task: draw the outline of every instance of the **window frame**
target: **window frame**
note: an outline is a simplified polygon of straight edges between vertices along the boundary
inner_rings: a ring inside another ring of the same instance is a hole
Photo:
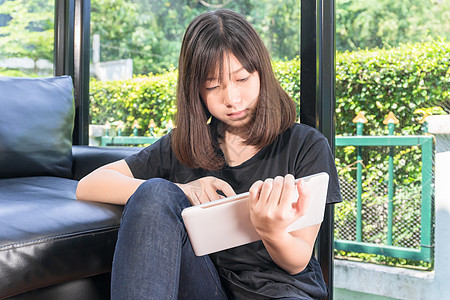
[[[54,64],[54,76],[69,75],[72,77],[74,85],[75,118],[74,122],[73,145],[88,145],[89,139],[89,74],[90,52],[90,0],[55,0],[55,15]]]

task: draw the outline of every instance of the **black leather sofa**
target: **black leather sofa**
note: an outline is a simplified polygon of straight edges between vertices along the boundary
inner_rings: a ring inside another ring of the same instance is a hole
[[[79,201],[74,197],[78,180],[97,167],[125,157],[135,152],[136,148],[107,148],[83,146],[72,146],[71,139],[74,118],[73,89],[71,77],[64,76],[52,78],[12,78],[0,77],[0,299],[108,299],[111,264],[122,210],[121,206]]]

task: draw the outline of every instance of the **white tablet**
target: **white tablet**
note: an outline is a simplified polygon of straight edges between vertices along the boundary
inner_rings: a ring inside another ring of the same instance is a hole
[[[182,211],[182,215],[195,255],[200,256],[242,245],[259,240],[260,239],[251,222],[247,203],[249,192],[187,208]],[[310,202],[304,215],[288,227],[288,232],[294,231],[303,228],[321,223],[323,220],[329,177],[327,173],[320,173],[302,178],[310,194]],[[293,198],[293,202],[297,200]]]

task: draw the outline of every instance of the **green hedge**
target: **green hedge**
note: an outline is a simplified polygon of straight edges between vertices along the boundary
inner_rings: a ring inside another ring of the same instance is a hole
[[[422,134],[422,126],[419,122],[423,115],[416,112],[443,113],[450,110],[450,44],[442,40],[403,46],[387,50],[370,50],[337,54],[336,60],[336,134],[341,135],[352,135],[356,133],[356,126],[352,121],[357,112],[364,112],[368,122],[364,127],[364,135],[383,135],[388,134],[388,127],[382,123],[391,110],[401,122],[396,127],[396,134],[407,135]],[[415,183],[420,184],[420,170],[417,163],[420,159],[420,152],[414,151],[410,149],[398,148],[395,153],[394,161],[403,163],[396,164],[396,184],[402,185]],[[336,163],[342,175],[352,179],[356,177],[354,165],[355,157],[355,147],[337,147],[336,152]],[[385,148],[373,148],[363,153],[363,159],[366,170],[373,170],[379,173],[385,173],[386,164],[384,164],[387,154]],[[384,178],[367,172],[364,179],[381,182]]]
[[[336,134],[354,134],[356,130],[352,122],[353,117],[360,111],[364,112],[369,122],[365,126],[365,134],[387,134],[387,127],[381,123],[391,110],[401,122],[396,128],[401,128],[401,134],[414,134],[420,131],[418,120],[419,115],[413,113],[419,108],[442,106],[446,109],[450,109],[450,43],[441,40],[404,46],[387,50],[371,50],[341,53],[336,56],[336,77],[337,113]]]
[[[123,135],[130,135],[132,132],[132,125],[136,119],[140,125],[139,135],[144,135],[148,134],[148,127],[151,119],[155,120],[156,125],[155,132],[160,135],[170,119],[172,119],[176,111],[175,104],[175,100],[177,72],[173,71],[160,75],[140,76],[129,80],[101,82],[102,81],[91,80],[90,85],[90,110],[91,124],[104,124],[108,121],[112,126],[117,125],[120,121],[124,123],[125,127],[123,131]]]

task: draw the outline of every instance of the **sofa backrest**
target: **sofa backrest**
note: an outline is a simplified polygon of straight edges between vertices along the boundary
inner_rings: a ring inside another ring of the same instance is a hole
[[[72,136],[74,120],[73,86],[72,79],[68,76],[46,78],[34,78],[0,77],[0,178],[6,178],[32,176],[52,176],[72,178]]]

